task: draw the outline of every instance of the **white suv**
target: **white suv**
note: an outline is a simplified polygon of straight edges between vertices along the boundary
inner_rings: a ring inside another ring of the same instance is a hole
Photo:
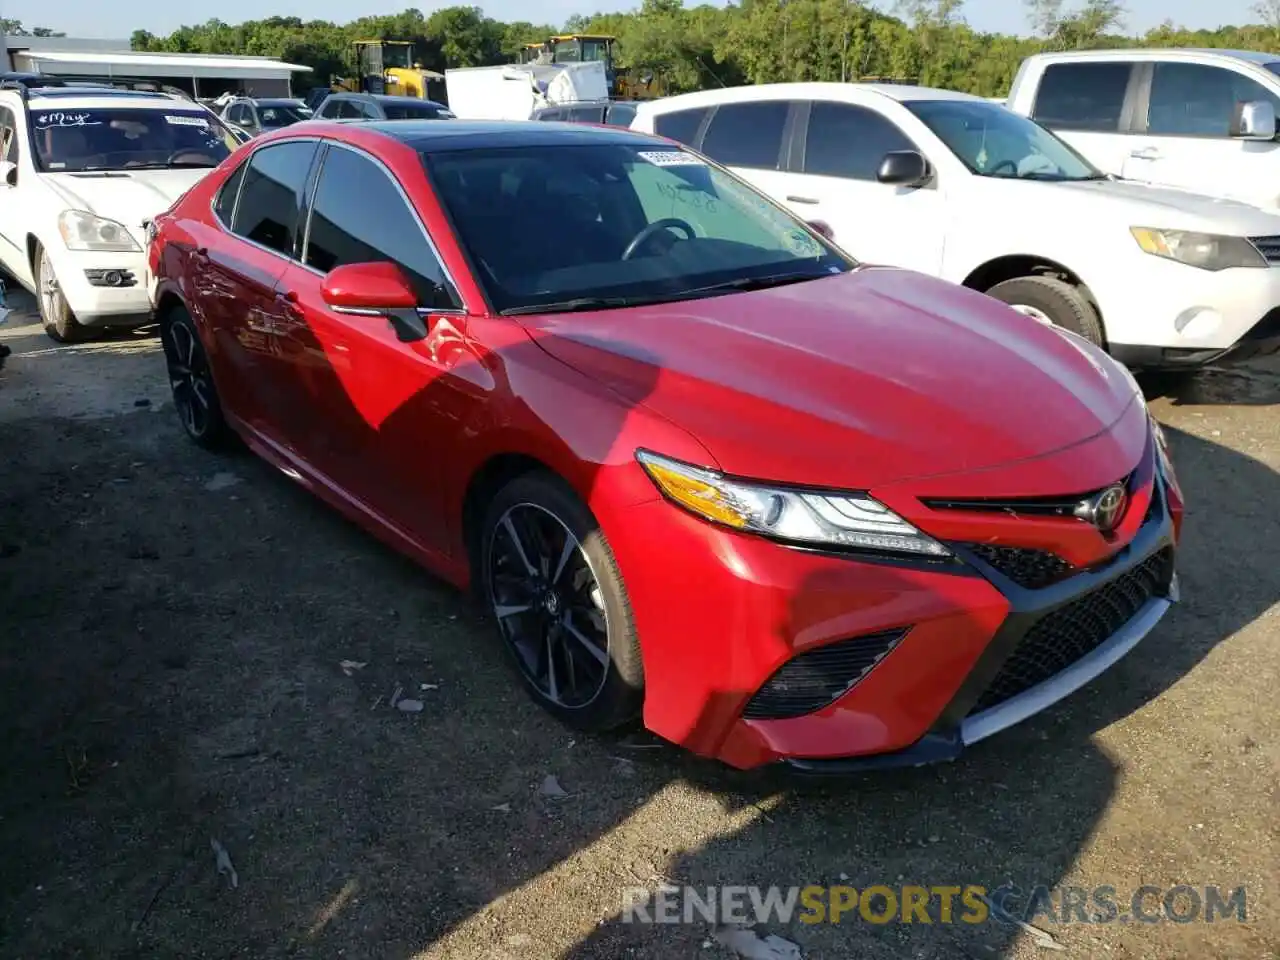
[[[233,151],[238,141],[213,114],[198,104],[169,94],[69,86],[44,88],[3,85],[0,92],[0,264],[9,275],[37,296],[43,325],[51,338],[63,342],[86,338],[96,327],[141,325],[149,320],[145,222],[165,209]]]
[[[727,167],[800,216],[829,225],[836,242],[860,260],[914,269],[986,292],[1037,319],[1057,324],[1100,344],[1131,367],[1186,367],[1280,349],[1280,217],[1248,205],[1116,180],[1101,172],[1046,129],[988,100],[948,91],[893,85],[805,83],[754,86],[699,92],[641,104],[632,128],[682,141]]]

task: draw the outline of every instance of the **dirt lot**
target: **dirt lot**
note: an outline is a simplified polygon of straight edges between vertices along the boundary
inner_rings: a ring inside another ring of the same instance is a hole
[[[636,737],[577,740],[531,704],[513,681],[496,642],[472,607],[247,455],[219,458],[186,444],[169,406],[157,341],[143,334],[75,348],[54,346],[25,316],[0,329],[15,353],[0,376],[0,814],[0,954],[6,957],[296,957],[623,958],[732,957],[705,924],[649,926],[618,922],[624,887],[648,884],[939,884],[1116,886],[1121,904],[1138,884],[1247,887],[1248,922],[1037,924],[1071,957],[1280,957],[1280,709],[1280,563],[1280,365],[1206,374],[1152,404],[1170,431],[1191,512],[1181,563],[1184,603],[1119,667],[1053,711],[980,746],[957,764],[816,786],[732,773]],[[1033,935],[1010,925],[875,925],[851,918],[840,924],[774,926],[812,958],[1049,956]],[[216,872],[213,838],[227,851],[239,884]],[[419,714],[388,707],[395,689],[425,703]],[[539,790],[551,775],[569,795],[553,800]]]

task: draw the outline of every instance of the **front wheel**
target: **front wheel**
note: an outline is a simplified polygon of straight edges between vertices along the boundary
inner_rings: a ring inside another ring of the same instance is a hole
[[[481,571],[487,603],[524,684],[540,705],[571,727],[588,732],[604,732],[628,724],[639,715],[643,697],[643,665],[629,601],[611,549],[590,510],[570,489],[550,474],[530,474],[517,478],[501,490],[491,503],[481,533]]]
[[[197,444],[208,449],[218,449],[226,446],[231,437],[231,432],[224,418],[208,359],[191,317],[186,308],[175,306],[167,311],[161,321],[160,332],[173,399],[185,432]]]
[[[38,246],[36,252],[37,271],[35,279],[39,297],[39,308],[42,324],[48,337],[60,343],[71,343],[88,339],[91,335],[90,329],[79,323],[65,298],[47,252],[42,246]]]
[[[1019,312],[1038,321],[1058,326],[1080,336],[1099,347],[1105,347],[1105,337],[1097,312],[1077,287],[1055,277],[1030,276],[1004,281],[986,291],[988,295],[1009,305]]]

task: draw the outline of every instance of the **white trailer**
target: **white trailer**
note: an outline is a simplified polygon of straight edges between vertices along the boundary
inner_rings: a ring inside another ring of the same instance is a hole
[[[608,99],[609,93],[603,62],[591,61],[582,63],[515,65],[449,69],[444,72],[449,109],[460,119],[527,120],[537,108],[553,103]]]

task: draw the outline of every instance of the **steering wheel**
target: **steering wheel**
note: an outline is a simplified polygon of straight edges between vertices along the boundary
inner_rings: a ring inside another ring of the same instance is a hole
[[[1010,169],[1011,174],[1016,176],[1018,171],[1018,167],[1016,163],[1008,158],[1000,161],[987,172],[987,175],[995,175],[997,171],[1006,166]]]
[[[183,148],[172,153],[166,160],[166,167],[178,163],[181,158],[198,158],[204,161],[214,159],[211,155],[204,151],[193,148]]]
[[[694,228],[685,221],[678,218],[663,218],[652,223],[640,230],[625,248],[621,258],[624,261],[630,260],[637,250],[660,232],[666,229],[678,229],[686,235],[686,239],[694,239],[696,235]]]

